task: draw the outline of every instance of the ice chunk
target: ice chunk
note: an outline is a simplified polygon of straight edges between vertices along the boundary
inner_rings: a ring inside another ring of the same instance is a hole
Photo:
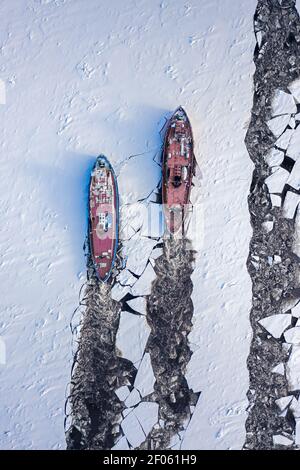
[[[280,338],[285,329],[291,324],[291,315],[289,314],[275,314],[277,315],[273,315],[266,317],[259,321],[260,324],[275,338]]]
[[[287,183],[288,184],[297,190],[299,190],[300,188],[300,159],[296,161],[289,177]]]
[[[116,346],[120,351],[123,357],[127,358],[134,363],[138,361],[142,358],[147,340],[150,332],[150,329],[145,317],[133,314],[123,310],[121,313],[119,326],[116,339]]]
[[[295,100],[299,103],[300,103],[300,79],[297,79],[291,83],[288,87],[289,90],[292,94]]]
[[[120,450],[129,450],[128,442],[125,436],[123,436],[112,448],[111,450],[115,451]]]
[[[294,396],[290,405],[289,408],[292,412],[295,419],[299,419],[300,417],[300,399],[297,400]]]
[[[300,206],[298,205],[295,218],[295,225],[294,238],[292,247],[292,251],[298,256],[300,257]],[[298,308],[300,309],[300,305]]]
[[[298,296],[296,297],[291,297],[287,298],[282,301],[281,309],[281,313],[284,313],[293,308],[299,301],[300,296],[299,298]]]
[[[135,379],[134,385],[139,391],[143,398],[148,395],[154,391],[155,377],[153,371],[150,357],[149,353],[145,353],[142,360],[140,365]]]
[[[136,281],[137,280],[136,277],[131,274],[127,269],[123,269],[117,277],[117,282],[121,284],[123,286],[132,286]]]
[[[290,329],[285,332],[284,335],[285,339],[287,343],[296,344],[300,344],[300,326],[296,326],[296,327]]]
[[[288,219],[293,219],[298,205],[300,200],[300,195],[292,192],[291,191],[287,191],[283,206],[283,216]]]
[[[267,184],[269,192],[272,193],[281,193],[289,177],[289,172],[286,170],[282,168],[278,168],[277,170],[268,177],[266,178],[265,183]]]
[[[273,441],[274,445],[279,445],[288,447],[289,446],[293,445],[293,440],[291,437],[287,437],[282,435],[274,435],[273,437]]]
[[[266,221],[262,223],[262,226],[266,232],[269,232],[273,230],[274,222],[272,221]]]
[[[300,419],[298,419],[296,420],[295,433],[295,442],[296,446],[300,446]]]
[[[300,318],[300,301],[292,310],[292,316],[296,318]]]
[[[275,93],[272,102],[272,115],[274,116],[283,114],[288,113],[292,114],[297,112],[297,108],[294,100],[292,95],[283,91],[278,89]]]
[[[294,132],[295,131],[291,129],[287,129],[279,138],[276,142],[276,146],[282,149],[286,150],[289,144],[291,139]]]
[[[284,154],[282,151],[275,148],[274,147],[271,151],[265,158],[266,163],[271,167],[278,166],[283,162],[284,158]]]
[[[160,248],[155,248],[151,253],[151,258],[155,260],[159,258],[163,253],[163,249],[159,247]]]
[[[127,439],[131,445],[133,447],[137,447],[144,441],[146,437],[144,432],[139,421],[134,413],[135,412],[130,412],[125,418],[121,424],[121,427]]]
[[[279,364],[273,368],[271,372],[274,373],[281,374],[279,375],[284,375],[285,373],[284,365],[285,364],[281,363]]]
[[[157,403],[149,402],[142,402],[137,406],[139,407],[135,408],[133,413],[135,414],[138,420],[141,424],[146,435],[148,435],[152,429],[154,425],[158,422],[158,405]]]
[[[300,346],[298,345],[293,345],[291,351],[287,364],[286,371],[289,387],[291,391],[298,390],[300,389]]]
[[[141,401],[141,399],[140,395],[136,389],[134,388],[131,392],[127,399],[126,398],[125,405],[128,407],[132,407],[134,406]]]
[[[131,308],[137,312],[142,313],[140,314],[146,315],[146,299],[143,297],[137,297],[133,299],[126,302]]]
[[[289,123],[289,126],[293,129],[294,129],[296,125],[296,121],[294,117],[291,117],[291,119]]]
[[[294,160],[298,160],[300,156],[300,126],[299,126],[293,131],[290,142],[287,149],[287,155]]]
[[[131,291],[133,295],[137,296],[142,295],[149,295],[151,292],[151,287],[152,283],[156,277],[155,271],[150,263],[149,262],[144,272],[138,280],[133,287]]]
[[[277,137],[279,137],[285,129],[289,123],[290,119],[290,115],[289,114],[285,114],[277,117],[275,117],[268,121],[267,124],[272,133]]]
[[[123,297],[125,297],[128,292],[129,292],[130,288],[129,286],[124,287],[119,284],[120,283],[115,283],[111,291],[111,295],[112,299],[116,301],[120,301]]]
[[[288,407],[288,406],[291,402],[293,398],[293,395],[288,395],[290,396],[287,396],[280,398],[274,401],[280,410],[281,411],[282,411]]]
[[[121,401],[125,401],[128,396],[130,393],[130,391],[128,387],[127,386],[123,386],[119,388],[115,391],[115,392],[118,397]]]

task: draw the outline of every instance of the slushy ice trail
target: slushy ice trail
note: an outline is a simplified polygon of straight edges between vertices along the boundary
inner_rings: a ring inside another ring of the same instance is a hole
[[[293,308],[299,301],[299,260],[293,249],[295,230],[294,214],[299,200],[299,190],[295,189],[292,174],[297,171],[290,143],[299,132],[299,95],[295,95],[289,84],[299,76],[300,68],[300,19],[293,0],[259,0],[254,19],[255,32],[257,41],[254,58],[256,69],[254,80],[255,89],[252,116],[246,139],[246,143],[249,154],[255,166],[249,197],[249,208],[253,230],[248,261],[248,269],[253,283],[253,305],[250,316],[253,335],[248,361],[250,384],[248,395],[249,403],[249,413],[246,425],[246,437],[245,448],[254,449],[291,448],[295,445],[295,423],[299,417],[299,386],[293,379],[293,355],[298,348],[289,344],[288,333],[295,325],[297,321]]]
[[[94,274],[91,274],[85,286],[84,297],[80,303],[82,311],[82,322],[77,350],[75,354],[68,402],[71,412],[69,417],[70,425],[66,431],[67,449],[108,449],[112,447],[120,432],[121,413],[124,408],[123,404],[118,398],[114,391],[119,387],[130,382],[133,371],[131,363],[125,359],[116,356],[115,346],[116,332],[118,327],[120,310],[120,304],[112,300],[110,295],[111,289],[110,285],[98,282]]]
[[[151,330],[146,350],[150,353],[151,361],[156,381],[154,388],[156,396],[156,400],[159,405],[159,425],[154,427],[140,448],[165,449],[173,445],[178,446],[191,417],[193,408],[197,402],[199,395],[189,389],[185,376],[186,368],[192,354],[189,346],[188,335],[192,328],[193,305],[191,298],[193,288],[191,277],[193,271],[194,253],[189,242],[185,240],[165,239],[163,253],[156,261],[155,270],[157,277],[152,286],[152,291],[147,300],[147,320]]]

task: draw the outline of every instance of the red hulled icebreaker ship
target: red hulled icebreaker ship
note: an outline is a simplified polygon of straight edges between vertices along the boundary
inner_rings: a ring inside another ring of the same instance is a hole
[[[91,255],[93,262],[96,274],[99,280],[105,282],[110,278],[115,261],[118,242],[119,208],[119,199],[117,183],[115,174],[111,165],[104,155],[100,155],[97,159],[91,174],[89,198],[89,238]]]
[[[186,113],[181,106],[174,112],[167,125],[164,141],[163,152],[163,169],[162,200],[166,227],[169,233],[184,235],[184,227],[190,205],[190,194],[193,176],[195,169],[195,160],[193,148],[193,138],[191,125]]]

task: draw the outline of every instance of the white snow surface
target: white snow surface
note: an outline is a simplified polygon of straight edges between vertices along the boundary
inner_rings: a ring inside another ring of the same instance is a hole
[[[0,137],[1,153],[1,213],[3,225],[0,237],[2,302],[1,337],[6,347],[6,364],[0,364],[1,410],[0,449],[60,449],[65,447],[63,422],[65,391],[70,378],[72,356],[69,323],[72,312],[78,304],[78,293],[84,278],[85,264],[82,247],[87,227],[87,191],[90,171],[97,155],[104,152],[120,176],[119,185],[122,204],[131,204],[155,190],[160,178],[160,168],[155,159],[161,144],[159,133],[166,117],[180,104],[184,106],[192,122],[195,141],[195,152],[201,172],[201,185],[197,199],[203,235],[193,277],[194,328],[189,337],[194,351],[186,377],[196,390],[201,390],[202,394],[181,444],[182,448],[216,449],[241,448],[244,441],[248,382],[247,358],[251,334],[249,320],[251,285],[246,266],[251,231],[247,203],[247,196],[253,167],[244,144],[252,102],[252,88],[254,36],[251,25],[257,0],[175,0],[129,0],[19,1],[1,2],[1,81],[7,95],[0,108],[4,130]],[[140,445],[145,436],[136,416],[130,411],[121,425],[132,446]],[[145,271],[146,285],[138,280],[133,288],[137,295],[147,295],[154,271],[149,263]],[[131,289],[116,286],[113,298],[120,298]],[[131,178],[121,178],[124,167]],[[141,417],[149,414],[141,407]]]

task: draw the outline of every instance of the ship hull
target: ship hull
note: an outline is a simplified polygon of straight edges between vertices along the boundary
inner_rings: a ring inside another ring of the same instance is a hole
[[[184,110],[180,107],[173,114],[167,125],[164,141],[163,152],[163,170],[162,199],[166,230],[172,234],[185,234],[185,224],[190,207],[190,194],[193,176],[195,169],[195,160],[193,146],[193,138],[191,124]]]
[[[91,256],[97,278],[106,283],[111,276],[115,262],[118,243],[119,209],[119,201],[117,181],[112,167],[105,156],[99,156],[92,171],[90,183],[89,198],[89,239]]]

